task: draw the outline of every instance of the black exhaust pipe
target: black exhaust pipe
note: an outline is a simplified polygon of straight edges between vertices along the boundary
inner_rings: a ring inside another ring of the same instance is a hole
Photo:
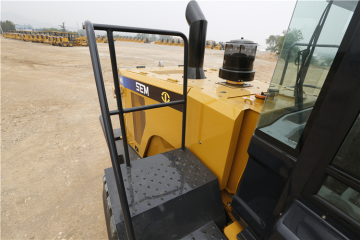
[[[188,64],[188,79],[205,79],[205,76],[203,68],[206,41],[207,21],[204,15],[201,10],[199,4],[193,0],[188,3],[186,10],[186,19],[190,27],[189,36]]]

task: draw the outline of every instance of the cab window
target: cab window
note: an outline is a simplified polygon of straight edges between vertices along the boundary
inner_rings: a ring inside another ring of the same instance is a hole
[[[326,79],[340,44],[346,31],[353,14],[355,8],[358,2],[353,2],[345,7],[335,2],[329,1],[311,1],[299,0],[295,9],[291,22],[287,31],[282,50],[280,54],[259,120],[255,134],[296,157],[301,149],[301,146],[305,139],[300,142],[303,132]]]
[[[360,223],[360,196],[359,187],[356,183],[351,186],[337,178],[336,175],[330,176],[329,174],[326,178],[317,195],[321,197],[334,206],[355,220]],[[360,114],[346,138],[330,165],[339,171],[340,176],[350,176],[346,179],[354,179],[354,182],[360,181]]]

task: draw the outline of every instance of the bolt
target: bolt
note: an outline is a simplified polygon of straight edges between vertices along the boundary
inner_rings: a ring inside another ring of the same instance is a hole
[[[282,213],[279,213],[280,216],[282,216]]]
[[[199,144],[201,144],[201,141],[199,141]]]
[[[324,219],[325,221],[326,217],[325,214],[324,216],[323,214],[322,219]]]

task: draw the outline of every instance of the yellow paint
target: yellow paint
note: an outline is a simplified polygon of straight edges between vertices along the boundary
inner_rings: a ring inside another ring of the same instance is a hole
[[[188,79],[188,94],[186,136],[186,146],[212,171],[219,181],[220,190],[227,190],[230,195],[236,190],[248,158],[246,151],[264,101],[256,99],[254,95],[262,91],[266,92],[268,84],[260,81],[251,81],[252,87],[246,87],[233,86],[220,83],[225,81],[219,78],[217,69],[207,69],[206,79],[200,80]],[[145,110],[145,126],[141,141],[137,143],[134,136],[133,113],[124,115],[129,144],[135,149],[135,145],[141,157],[149,156],[164,152],[181,146],[181,134],[182,112],[169,107]],[[159,93],[163,102],[171,102],[169,91],[182,94],[183,89],[182,67],[165,68],[160,66],[155,68],[129,69],[119,69],[119,74],[128,78],[165,89]],[[132,107],[131,93],[138,94],[137,92],[121,87],[124,108]],[[156,104],[158,102],[146,96],[141,95],[145,101],[145,105]]]
[[[222,190],[221,193],[222,200],[223,204],[224,207],[226,212],[227,212],[230,217],[232,221],[236,221],[235,217],[232,214],[232,206],[231,208],[230,204],[232,200],[233,194],[228,193],[226,190]]]
[[[254,131],[259,117],[259,113],[249,109],[245,111],[241,128],[239,136],[237,143],[236,149],[229,177],[226,188],[229,193],[236,193],[239,182],[244,171],[247,163],[247,161],[243,161],[243,159],[248,159],[247,148],[248,150],[249,143]]]
[[[237,237],[238,233],[244,230],[242,226],[239,224],[240,223],[236,221],[229,225],[224,228],[224,233],[228,240],[238,240]]]
[[[161,97],[164,103],[165,102],[170,102],[170,97],[168,93],[166,92],[162,92]]]
[[[235,150],[237,140],[241,125],[243,115],[241,110],[216,99],[195,89],[191,89],[188,95],[187,127],[186,132],[186,145],[215,175],[219,179],[220,189],[225,189],[230,170]]]
[[[152,156],[162,152],[166,152],[175,149],[174,147],[165,140],[162,138],[158,136],[153,136],[150,140],[150,141],[147,152],[146,151],[146,156]]]

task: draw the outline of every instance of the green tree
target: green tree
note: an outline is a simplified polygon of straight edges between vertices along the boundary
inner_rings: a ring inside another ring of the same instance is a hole
[[[303,36],[301,30],[295,29],[290,29],[287,31],[285,30],[281,33],[283,34],[282,36],[278,35],[271,35],[266,39],[266,43],[269,46],[265,49],[272,52],[275,52],[278,56],[281,52],[282,48],[284,48],[283,54],[281,54],[287,56],[287,51],[293,43],[297,42],[303,39]],[[294,47],[292,52],[296,52],[300,49],[298,47]],[[286,38],[286,42],[284,44],[284,42]],[[283,57],[285,56],[280,56]]]
[[[78,34],[82,36],[86,36],[86,31],[83,29],[79,29],[77,32]]]
[[[45,31],[52,31],[59,32],[60,30],[56,28],[43,28],[40,30]]]
[[[15,27],[14,23],[10,21],[6,20],[7,21],[1,21],[1,28],[3,32],[8,32],[10,30],[16,30]]]
[[[166,40],[172,40],[173,38],[173,36],[163,35],[161,35],[160,38]]]
[[[279,35],[270,35],[268,39],[266,39],[266,44],[269,46],[265,49],[268,51],[273,52],[278,52],[279,49],[277,48],[279,40],[280,37],[281,39],[281,36]]]
[[[151,34],[150,36],[150,40],[153,41],[157,41],[158,40],[158,36],[154,34]]]
[[[278,48],[281,49],[277,52],[278,56],[281,52],[281,58],[285,59],[291,46],[295,43],[301,41],[299,40],[303,40],[303,36],[301,30],[297,29],[290,29],[287,31],[283,31],[283,35],[279,40],[278,44]],[[294,46],[292,49],[291,58],[290,57],[291,60],[296,58],[297,57],[297,53],[301,50],[300,49],[298,46]]]

